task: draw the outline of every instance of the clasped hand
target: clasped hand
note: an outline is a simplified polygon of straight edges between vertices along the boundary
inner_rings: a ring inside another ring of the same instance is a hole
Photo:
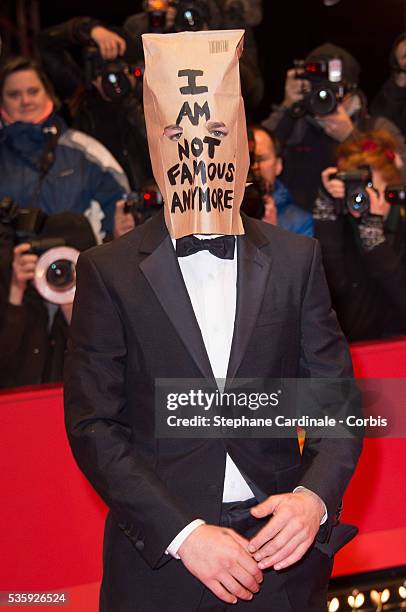
[[[295,563],[301,559],[311,545],[319,529],[321,520],[324,514],[324,505],[318,496],[308,491],[299,492],[271,496],[263,502],[252,508],[252,514],[257,518],[273,515],[267,523],[249,543],[248,550],[253,556],[261,570],[269,568],[273,566],[275,570],[283,569]]]
[[[188,536],[179,549],[178,553],[186,568],[220,599],[229,604],[237,603],[238,599],[249,600],[259,591],[263,578],[262,570],[272,567],[277,570],[287,567],[300,559],[311,545],[318,531],[325,508],[319,497],[308,491],[298,492],[271,496],[250,510],[255,518],[262,518],[272,515],[264,527],[249,541],[231,529],[210,525],[201,525]]]

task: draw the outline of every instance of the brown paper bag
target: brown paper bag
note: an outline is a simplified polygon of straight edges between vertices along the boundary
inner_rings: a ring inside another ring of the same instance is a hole
[[[174,34],[146,34],[142,36],[145,56],[144,105],[150,153],[154,175],[165,201],[165,219],[171,238],[178,238],[191,234],[224,234],[235,235],[244,233],[239,211],[243,197],[249,165],[249,157],[244,107],[240,88],[239,61],[243,45],[244,30],[185,32]]]

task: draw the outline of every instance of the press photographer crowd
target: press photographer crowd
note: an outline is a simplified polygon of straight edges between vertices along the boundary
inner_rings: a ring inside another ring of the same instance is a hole
[[[283,101],[261,122],[254,122],[269,75],[261,73],[253,28],[263,19],[260,0],[149,0],[141,13],[127,17],[122,27],[111,26],[93,17],[77,17],[41,31],[36,40],[35,57],[0,56],[0,388],[60,381],[75,288],[75,264],[80,252],[103,242],[117,239],[161,210],[162,198],[152,176],[143,111],[143,82],[144,60],[140,35],[147,32],[165,33],[214,29],[245,29],[244,51],[240,61],[242,89],[249,125],[250,168],[242,210],[245,214],[319,240],[334,309],[349,342],[406,334],[406,33],[394,40],[388,78],[370,105],[359,86],[360,64],[346,49],[327,43],[312,50],[302,59],[293,58],[287,71]]]

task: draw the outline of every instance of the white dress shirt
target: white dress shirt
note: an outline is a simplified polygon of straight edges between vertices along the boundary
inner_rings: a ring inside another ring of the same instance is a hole
[[[224,388],[224,383],[227,373],[233,335],[236,308],[237,286],[237,249],[235,245],[234,260],[222,259],[213,255],[207,250],[200,251],[192,255],[177,258],[203,339],[210,363],[221,392]],[[227,453],[223,491],[223,502],[242,501],[254,497],[253,493],[230,456]],[[177,551],[182,543],[193,530],[205,522],[200,519],[196,519],[182,530],[168,546],[167,552],[178,558]],[[215,238],[215,235],[197,236],[197,238]],[[177,242],[173,240],[174,248]]]

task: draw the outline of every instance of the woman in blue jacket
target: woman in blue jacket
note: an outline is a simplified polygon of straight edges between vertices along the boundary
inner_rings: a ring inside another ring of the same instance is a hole
[[[48,214],[69,211],[86,215],[99,242],[114,232],[116,204],[129,189],[126,176],[114,158],[99,142],[85,134],[68,128],[56,113],[57,102],[51,85],[40,67],[34,61],[24,58],[14,58],[5,63],[0,72],[0,199],[8,197],[24,208],[39,208]],[[122,233],[118,224],[116,233]],[[127,215],[129,223],[131,215]]]

